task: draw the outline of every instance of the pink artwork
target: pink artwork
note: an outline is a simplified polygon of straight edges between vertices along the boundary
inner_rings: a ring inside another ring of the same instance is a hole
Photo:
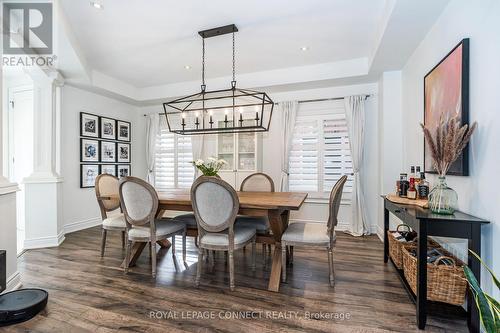
[[[463,123],[468,123],[468,71],[469,59],[468,55],[469,51],[468,39],[464,39],[461,43],[456,46],[446,57],[425,76],[424,82],[425,98],[424,102],[425,112],[425,124],[430,126],[435,129],[441,119],[445,120],[457,115],[459,120]],[[468,175],[468,159],[467,148],[451,167],[448,174],[457,175]],[[435,172],[432,166],[432,158],[428,147],[425,144],[424,160],[425,168],[425,172]]]

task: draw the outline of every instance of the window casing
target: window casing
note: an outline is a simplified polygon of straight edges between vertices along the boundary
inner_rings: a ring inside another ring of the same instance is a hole
[[[343,101],[319,102],[305,103],[300,105],[294,128],[289,164],[290,175],[289,180],[289,191],[307,192],[310,199],[327,199],[336,181],[343,175],[347,175],[348,179],[344,187],[343,201],[349,201],[353,183],[352,172],[352,163],[345,111]]]

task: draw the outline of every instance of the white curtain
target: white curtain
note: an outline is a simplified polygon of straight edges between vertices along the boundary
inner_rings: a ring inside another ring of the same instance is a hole
[[[288,191],[289,187],[289,157],[292,143],[293,133],[299,103],[296,101],[286,101],[279,104],[281,111],[281,130],[282,138],[281,149],[282,153],[281,158],[281,171],[280,188],[282,192]]]
[[[361,183],[361,167],[363,159],[364,137],[365,115],[365,96],[349,96],[344,98],[345,104],[345,108],[349,137],[353,168],[354,178],[354,182],[352,192],[351,206],[352,210],[352,219],[349,228],[345,231],[354,236],[360,236],[369,234],[369,230],[366,225],[367,221],[364,200]]]
[[[193,161],[195,161],[199,159],[202,159],[203,153],[203,151],[204,135],[192,135],[191,137],[192,153]],[[199,170],[194,166],[193,166],[195,171],[194,175],[194,179],[198,178],[199,174]]]
[[[159,114],[156,112],[147,116],[146,133],[146,148],[147,170],[147,180],[150,184],[154,185],[155,181],[154,176],[155,158],[156,148],[156,141],[159,130]]]

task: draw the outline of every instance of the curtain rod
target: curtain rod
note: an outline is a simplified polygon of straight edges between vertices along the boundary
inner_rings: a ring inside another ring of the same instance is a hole
[[[333,98],[326,98],[318,99],[302,100],[298,101],[299,104],[304,103],[317,102],[328,101],[341,100],[345,98],[346,97],[337,97]],[[369,95],[365,95],[365,100],[369,97],[371,97],[370,93]],[[164,112],[160,112],[159,115],[163,115],[165,114]],[[278,102],[274,104],[279,104],[283,102]],[[149,116],[146,114],[142,115],[145,116]]]

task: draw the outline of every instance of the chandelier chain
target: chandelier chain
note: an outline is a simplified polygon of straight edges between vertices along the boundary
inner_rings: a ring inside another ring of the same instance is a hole
[[[232,37],[232,53],[233,51],[232,58],[232,79],[235,83],[236,79],[235,81],[235,34],[233,30]]]
[[[205,38],[202,38],[202,84],[204,87],[205,83]]]

